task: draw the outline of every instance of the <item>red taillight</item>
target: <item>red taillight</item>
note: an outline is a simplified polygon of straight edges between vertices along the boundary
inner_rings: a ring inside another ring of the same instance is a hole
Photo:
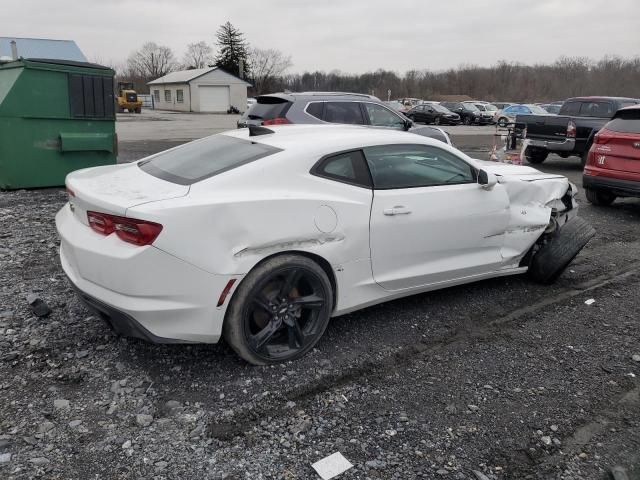
[[[607,144],[611,139],[612,141],[612,136],[607,134],[606,132],[601,131],[597,133],[596,133],[593,139],[593,143],[596,144],[602,145]]]
[[[115,232],[118,237],[122,240],[129,243],[140,246],[149,245],[153,243],[163,229],[162,225],[152,222],[131,218],[116,216],[92,211],[88,211],[87,216],[89,224],[94,231],[103,235],[109,235]]]
[[[87,217],[90,227],[95,231],[103,235],[109,235],[114,232],[115,227],[112,220],[113,216],[101,213],[90,211],[87,212]]]
[[[281,125],[288,124],[292,123],[286,118],[282,117],[279,117],[271,119],[262,121],[262,125],[268,126],[269,125]]]
[[[570,119],[567,125],[567,129],[566,136],[569,138],[575,138],[576,136],[576,125],[574,121]]]

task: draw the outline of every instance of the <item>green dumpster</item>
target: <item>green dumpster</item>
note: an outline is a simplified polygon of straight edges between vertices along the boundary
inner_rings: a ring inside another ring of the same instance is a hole
[[[94,64],[62,60],[20,59],[6,63],[0,64],[0,189],[10,189],[61,186],[69,172],[83,168],[116,163],[117,151],[117,138],[115,132],[115,104],[113,84],[114,70]]]

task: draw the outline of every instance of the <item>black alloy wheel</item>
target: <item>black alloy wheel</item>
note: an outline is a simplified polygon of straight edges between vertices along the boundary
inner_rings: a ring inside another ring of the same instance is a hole
[[[436,125],[440,125],[441,121],[441,117],[440,116],[436,116],[434,119],[434,124]]]
[[[333,308],[331,284],[324,270],[311,260],[305,257],[294,255],[283,255],[269,260],[252,271],[238,288],[227,313],[224,328],[224,337],[238,354],[251,363],[256,364],[271,364],[295,359],[307,353],[318,341],[324,332]]]
[[[470,117],[469,116],[465,116],[463,119],[463,124],[466,125],[470,125],[471,123],[472,122]]]

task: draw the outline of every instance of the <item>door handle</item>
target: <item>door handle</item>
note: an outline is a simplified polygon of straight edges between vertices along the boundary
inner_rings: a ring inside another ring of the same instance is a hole
[[[409,211],[405,206],[395,206],[391,208],[387,208],[383,210],[383,214],[388,216],[401,215],[406,215],[411,213],[410,209]]]

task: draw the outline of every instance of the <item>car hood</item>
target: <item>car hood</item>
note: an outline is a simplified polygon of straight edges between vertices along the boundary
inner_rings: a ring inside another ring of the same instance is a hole
[[[566,208],[561,200],[569,191],[572,198],[572,208],[576,208],[577,204],[574,198],[578,188],[562,175],[545,173],[529,166],[508,164],[490,161],[476,160],[482,169],[497,176],[500,184],[504,185],[512,203],[524,205],[531,204],[561,210]]]

